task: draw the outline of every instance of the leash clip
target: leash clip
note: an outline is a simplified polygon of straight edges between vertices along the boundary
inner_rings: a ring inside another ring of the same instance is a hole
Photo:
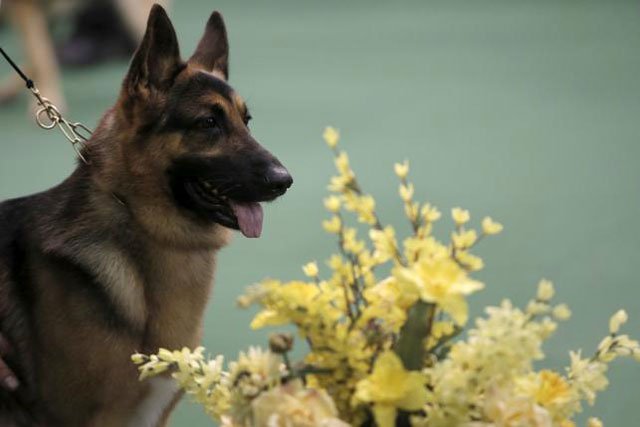
[[[25,75],[24,73],[5,51],[0,46],[0,53],[25,82],[27,87],[35,97],[40,108],[36,112],[35,118],[38,125],[45,130],[49,130],[58,127],[67,140],[71,143],[78,156],[86,165],[91,164],[83,154],[85,150],[85,144],[90,138],[92,134],[91,130],[81,123],[77,122],[72,123],[64,118],[57,107],[49,100],[42,96],[32,80]]]
[[[85,164],[89,165],[90,163],[83,153],[86,144],[93,132],[80,122],[70,122],[64,118],[57,107],[46,98],[42,96],[36,86],[32,84],[29,88],[32,93],[35,97],[40,107],[35,114],[36,123],[43,129],[48,130],[58,127],[63,135],[71,144],[77,155]]]

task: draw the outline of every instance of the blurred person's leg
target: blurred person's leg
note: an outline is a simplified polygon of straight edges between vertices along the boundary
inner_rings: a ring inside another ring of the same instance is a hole
[[[53,102],[62,111],[65,107],[64,100],[60,83],[60,73],[44,10],[37,0],[7,0],[5,5],[10,25],[18,32],[23,46],[27,65],[23,67],[31,72],[30,76],[36,83],[42,94]],[[11,76],[0,92],[5,98],[0,100],[6,100],[16,95],[23,85],[18,85],[15,76]]]

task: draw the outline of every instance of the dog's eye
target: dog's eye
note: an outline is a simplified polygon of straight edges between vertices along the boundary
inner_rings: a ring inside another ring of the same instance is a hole
[[[244,117],[244,121],[245,125],[248,125],[251,120],[252,120],[252,116],[249,114],[248,114]]]
[[[208,118],[201,119],[199,122],[199,126],[204,129],[215,129],[219,128],[217,120],[213,117],[206,117]]]

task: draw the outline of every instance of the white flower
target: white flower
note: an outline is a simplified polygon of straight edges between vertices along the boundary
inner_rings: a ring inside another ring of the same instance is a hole
[[[555,289],[554,288],[553,283],[547,280],[540,280],[538,287],[537,298],[541,301],[548,301],[552,299],[555,293]]]
[[[614,314],[610,319],[609,325],[609,329],[612,334],[616,334],[619,330],[622,325],[628,321],[628,316],[625,310],[620,310]]]

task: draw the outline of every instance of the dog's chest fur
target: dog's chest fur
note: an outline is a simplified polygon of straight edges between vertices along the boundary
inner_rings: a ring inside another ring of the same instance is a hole
[[[37,323],[48,326],[40,341],[43,353],[64,356],[41,361],[44,389],[50,408],[60,408],[59,418],[75,420],[67,425],[82,425],[87,420],[103,425],[156,426],[163,415],[176,400],[177,388],[168,377],[140,383],[130,357],[135,352],[156,353],[159,348],[178,349],[184,347],[196,347],[200,341],[203,315],[213,281],[214,265],[214,250],[176,250],[156,244],[146,244],[136,248],[122,248],[108,241],[80,246],[66,254],[74,267],[61,267],[58,261],[53,263],[45,258],[37,261],[38,283],[42,297],[36,317]],[[85,396],[70,403],[61,396]],[[84,287],[98,287],[98,293],[84,292]],[[86,407],[86,413],[71,414],[78,407]],[[78,288],[69,293],[69,283]],[[88,273],[80,276],[75,267]],[[77,370],[78,362],[85,366]],[[85,283],[90,278],[94,283]]]

